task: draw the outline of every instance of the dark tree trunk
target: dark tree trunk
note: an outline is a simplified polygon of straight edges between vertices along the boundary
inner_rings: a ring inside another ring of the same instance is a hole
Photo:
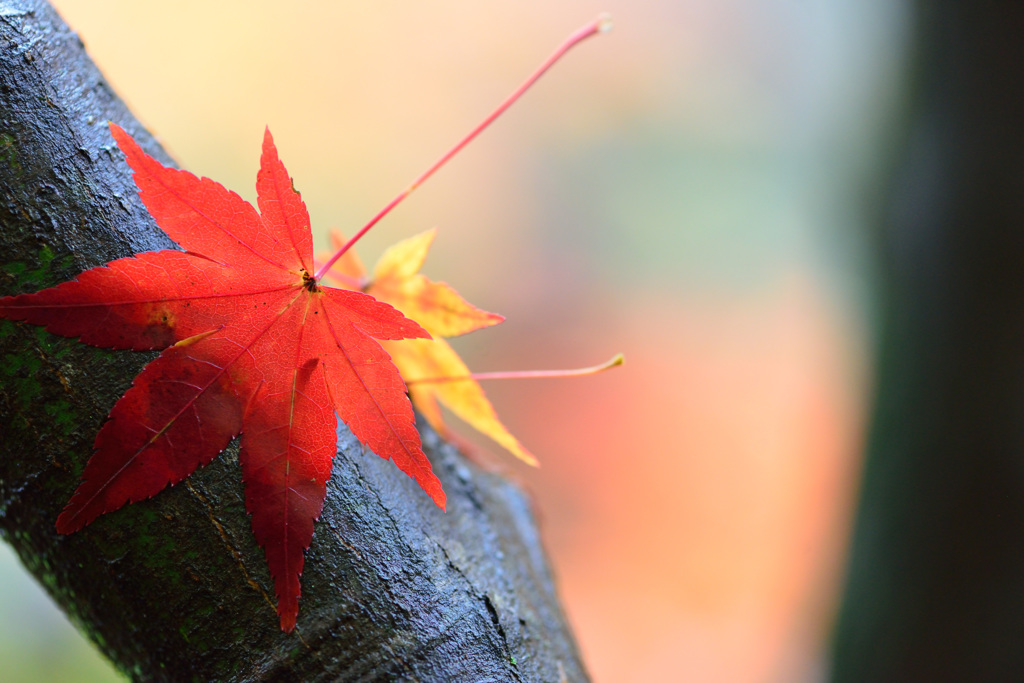
[[[68,614],[126,674],[138,680],[252,680],[581,681],[587,678],[557,598],[527,496],[502,478],[482,472],[425,429],[424,447],[449,495],[446,514],[393,465],[364,450],[343,425],[324,511],[306,559],[298,627],[290,636],[279,631],[270,577],[245,513],[240,470],[234,446],[180,485],[99,519],[84,530],[66,537],[55,534],[54,520],[76,486],[104,417],[152,354],[98,350],[26,325],[0,320],[0,532]],[[169,163],[167,156],[127,110],[86,55],[80,40],[42,0],[0,0],[0,295],[46,288],[115,258],[173,246],[141,205],[129,170],[108,132],[108,119],[125,127],[149,152]]]
[[[847,586],[836,638],[834,680],[843,682],[966,681],[1024,681],[1024,256],[1024,2],[917,1],[917,46],[915,86],[906,146],[882,240],[885,310],[878,395]]]

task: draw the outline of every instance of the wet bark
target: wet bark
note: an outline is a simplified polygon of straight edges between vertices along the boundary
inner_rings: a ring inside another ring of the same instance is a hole
[[[1021,3],[918,0],[916,4],[916,79],[901,166],[893,184],[891,207],[880,242],[885,313],[878,395],[848,580],[836,638],[833,680],[856,682],[1024,680],[1024,498],[1024,39],[1024,7]]]
[[[136,680],[252,680],[581,681],[587,678],[555,592],[528,497],[503,478],[481,471],[424,427],[424,447],[448,494],[448,513],[443,513],[395,466],[365,451],[342,424],[325,508],[307,556],[297,630],[288,636],[279,630],[269,573],[249,527],[235,445],[180,485],[103,517],[79,533],[60,537],[54,530],[55,517],[73,492],[105,415],[153,354],[101,351],[23,324],[0,322],[0,532],[62,608],[120,669]],[[142,251],[174,247],[141,205],[129,170],[108,132],[107,120],[119,123],[150,153],[169,163],[170,159],[127,110],[86,55],[82,42],[42,0],[0,0],[0,295],[34,291],[74,277],[82,270]]]

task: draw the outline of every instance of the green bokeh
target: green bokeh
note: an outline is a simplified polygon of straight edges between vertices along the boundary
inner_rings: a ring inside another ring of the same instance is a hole
[[[98,651],[79,634],[41,588],[26,574],[13,550],[5,543],[0,543],[0,620],[0,679],[5,683],[105,683],[125,680]]]

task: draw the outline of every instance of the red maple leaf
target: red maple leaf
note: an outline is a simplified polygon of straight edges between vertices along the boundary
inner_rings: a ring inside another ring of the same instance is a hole
[[[0,317],[25,321],[96,346],[137,350],[166,349],[136,377],[101,429],[77,491],[58,518],[57,531],[67,534],[80,529],[102,514],[152,496],[210,462],[239,433],[246,504],[257,541],[263,547],[275,584],[281,628],[290,632],[295,626],[304,556],[323,505],[336,447],[336,413],[364,445],[414,478],[442,509],[446,497],[421,448],[406,388],[389,357],[376,340],[431,337],[422,327],[392,307],[365,294],[321,285],[314,276],[309,215],[266,131],[257,182],[259,211],[215,181],[163,166],[144,152],[122,129],[111,123],[111,131],[128,160],[146,206],[164,231],[186,250],[144,253],[83,272],[77,279],[40,292],[0,299]]]

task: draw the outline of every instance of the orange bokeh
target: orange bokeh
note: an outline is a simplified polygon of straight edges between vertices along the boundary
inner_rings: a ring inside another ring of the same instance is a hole
[[[543,443],[541,470],[521,472],[535,491],[564,595],[588,662],[600,681],[732,681],[797,680],[821,664],[819,651],[830,619],[851,495],[849,486],[860,437],[860,393],[852,390],[854,353],[840,323],[806,280],[796,279],[752,301],[653,302],[619,317],[628,365],[609,376],[502,389],[495,399],[526,444]],[[587,347],[592,357],[603,350],[598,336]]]

